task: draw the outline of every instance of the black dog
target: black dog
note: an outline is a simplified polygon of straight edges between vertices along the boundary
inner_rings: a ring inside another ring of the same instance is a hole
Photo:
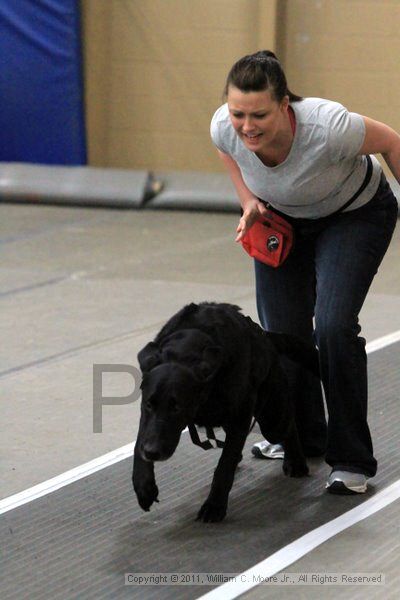
[[[222,426],[226,435],[223,451],[215,471],[209,496],[200,509],[197,519],[207,522],[221,521],[226,513],[229,493],[233,483],[234,475],[253,417],[258,421],[263,436],[273,443],[282,443],[285,453],[283,470],[286,475],[299,478],[309,473],[300,445],[294,419],[294,409],[289,400],[286,377],[280,365],[279,354],[283,353],[318,374],[318,352],[290,335],[267,332],[251,320],[240,313],[240,308],[229,304],[201,303],[186,306],[169,320],[156,337],[139,352],[138,359],[143,374],[141,418],[134,454],[133,484],[140,506],[147,511],[159,495],[154,474],[154,462],[170,459],[178,444],[182,430],[189,425]]]

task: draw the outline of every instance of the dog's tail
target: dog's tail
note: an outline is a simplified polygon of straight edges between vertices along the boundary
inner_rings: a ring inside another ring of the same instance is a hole
[[[278,353],[284,355],[313,373],[320,378],[319,360],[318,357],[318,351],[313,345],[306,342],[294,335],[265,331],[266,337],[272,342]]]

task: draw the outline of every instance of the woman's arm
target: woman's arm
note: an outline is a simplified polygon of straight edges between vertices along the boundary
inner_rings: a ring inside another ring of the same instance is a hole
[[[374,120],[367,117],[363,117],[365,123],[366,131],[364,142],[358,154],[381,154],[397,181],[400,183],[400,135],[394,130],[383,123]]]
[[[264,204],[248,189],[243,180],[240,169],[232,157],[218,150],[218,154],[226,167],[236,190],[243,210],[243,214],[239,222],[237,229],[238,234],[235,241],[239,242],[261,214],[267,215],[267,210]]]

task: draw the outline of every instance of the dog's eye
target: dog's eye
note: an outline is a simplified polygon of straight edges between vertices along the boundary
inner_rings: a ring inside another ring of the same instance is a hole
[[[154,409],[154,403],[151,401],[148,400],[144,402],[144,407],[147,412],[152,412]]]
[[[169,405],[170,412],[175,413],[179,413],[181,410],[177,402],[178,401],[171,399]]]

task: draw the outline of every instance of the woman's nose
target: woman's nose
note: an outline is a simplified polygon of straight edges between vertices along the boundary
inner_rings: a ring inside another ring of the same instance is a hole
[[[254,129],[254,123],[252,118],[250,117],[245,117],[244,120],[243,124],[242,129],[244,132],[248,132]]]

